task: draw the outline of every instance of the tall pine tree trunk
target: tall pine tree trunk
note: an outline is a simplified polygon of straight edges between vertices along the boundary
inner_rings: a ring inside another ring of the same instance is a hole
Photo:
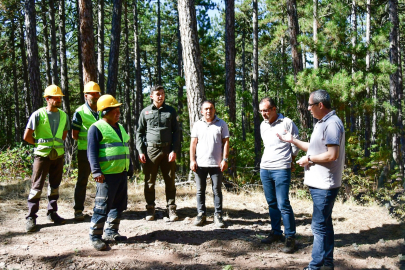
[[[290,38],[291,51],[293,63],[294,81],[297,82],[297,76],[303,69],[302,55],[298,47],[299,46],[298,41],[299,29],[296,0],[287,0],[288,25],[289,26]],[[297,102],[300,119],[303,128],[306,129],[310,127],[310,119],[306,104],[307,100],[307,96],[303,94],[297,94]],[[303,133],[303,139],[306,140],[307,133]]]
[[[80,28],[80,32],[81,56],[83,71],[83,85],[90,81],[97,81],[97,67],[95,58],[94,43],[93,23],[92,12],[92,0],[79,0],[79,8]]]
[[[105,91],[105,82],[104,61],[104,0],[98,0],[98,51],[97,49],[98,57],[97,61],[98,75],[98,83],[102,92],[104,93]]]
[[[351,31],[352,39],[351,37],[352,53],[352,68],[351,70],[352,74],[352,78],[354,78],[354,75],[356,71],[356,56],[355,49],[357,42],[357,13],[356,11],[357,7],[356,0],[352,0],[351,21]],[[356,131],[356,119],[355,110],[356,112],[355,105],[355,100],[353,97],[350,102],[350,132],[353,133]]]
[[[11,51],[12,69],[13,84],[14,96],[15,107],[14,110],[15,119],[14,123],[15,131],[15,136],[14,141],[16,142],[20,142],[22,136],[20,126],[20,119],[19,98],[19,91],[17,81],[17,63],[15,53],[16,47],[15,36],[16,28],[14,15],[12,14],[10,19],[11,23],[10,42]]]
[[[122,0],[113,0],[113,12],[112,21],[111,36],[111,40],[109,58],[108,71],[107,88],[106,92],[114,96],[116,95],[116,91],[118,79],[118,65],[120,44],[121,22],[122,4]]]
[[[317,69],[319,67],[317,49],[316,49],[318,38],[317,39],[318,25],[318,0],[313,0],[313,40],[315,49],[313,52],[314,64],[313,62],[314,69]]]
[[[141,60],[140,50],[139,37],[139,30],[138,11],[137,4],[138,6],[137,0],[135,0],[133,4],[134,26],[134,59],[136,88],[135,113],[134,119],[135,121],[135,125],[138,125],[138,120],[141,112],[143,108],[143,104],[142,83],[142,76],[140,60]]]
[[[161,19],[160,4],[160,0],[157,0],[157,8],[158,6],[157,15],[157,84],[160,85],[162,84],[161,59]]]
[[[52,80],[52,84],[59,85],[59,80],[57,62],[57,45],[56,36],[55,15],[55,5],[54,0],[49,0],[49,21],[51,29],[50,28],[51,34],[51,60]]]
[[[43,29],[44,47],[44,51],[45,65],[46,71],[47,85],[52,85],[51,69],[50,65],[49,48],[48,28],[47,17],[47,7],[48,1],[44,0],[43,0],[41,4],[42,8],[42,12],[41,16],[42,16]]]
[[[254,145],[255,149],[255,167],[259,168],[261,157],[261,144],[260,127],[260,123],[258,93],[258,0],[253,0],[253,58],[252,81],[252,104],[253,108],[254,128],[254,135],[255,141]]]
[[[367,0],[366,7],[366,42],[367,46],[366,63],[366,72],[368,75],[370,68],[370,47],[369,49],[370,43],[371,21],[371,0]],[[365,115],[364,114],[365,120],[364,136],[365,142],[364,147],[365,157],[370,157],[371,138],[371,129],[370,116],[371,112],[370,109],[366,108]],[[370,100],[371,94],[370,88],[368,85],[366,88],[366,98]]]
[[[69,88],[68,81],[68,73],[66,53],[66,48],[65,25],[65,0],[59,0],[59,30],[60,52],[60,59],[61,81],[61,89],[65,96],[63,98],[63,107],[65,111],[70,118],[72,116],[70,106]]]
[[[180,27],[181,39],[183,55],[184,71],[186,82],[188,106],[189,113],[190,129],[191,130],[195,122],[198,121],[200,114],[200,107],[202,102],[205,98],[202,63],[201,60],[197,28],[196,9],[195,11],[194,1],[190,0],[178,0],[178,8]]]
[[[28,68],[27,63],[26,50],[25,46],[24,29],[24,22],[22,19],[20,22],[20,46],[22,65],[23,83],[25,111],[25,118],[23,122],[26,123],[32,112],[32,107],[29,89]]]
[[[181,172],[184,173],[187,171],[185,159],[187,154],[187,152],[184,153],[181,151],[183,142],[183,122],[181,116],[183,113],[183,89],[184,85],[182,80],[179,80],[178,85],[178,95],[177,112],[180,117],[179,121],[180,133],[180,143],[179,150],[180,148],[179,159],[179,163],[184,165],[181,168]],[[181,38],[180,29],[179,16],[177,16],[177,74],[178,78],[183,78],[182,67],[182,51]]]
[[[246,58],[245,45],[246,33],[245,29],[243,29],[242,36],[242,79],[241,77],[242,83],[242,108],[241,112],[242,124],[242,140],[246,142],[246,127],[247,125],[245,109],[246,111],[246,103],[245,96],[244,96],[246,92]]]
[[[25,22],[27,37],[26,41],[27,43],[27,54],[28,62],[29,78],[29,82],[30,92],[28,93],[32,98],[32,109],[35,110],[39,109],[43,105],[41,85],[39,68],[38,49],[36,34],[36,21],[35,0],[25,0]]]

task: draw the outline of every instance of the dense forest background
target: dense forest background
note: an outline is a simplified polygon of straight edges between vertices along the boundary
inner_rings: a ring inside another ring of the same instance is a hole
[[[303,139],[308,139],[315,122],[306,109],[309,92],[322,88],[332,95],[334,108],[346,126],[346,167],[342,192],[361,201],[376,197],[404,217],[405,210],[394,207],[404,199],[403,195],[405,159],[405,146],[403,88],[404,18],[405,0],[227,0],[223,1],[201,0],[97,0],[49,0],[33,1],[1,0],[0,5],[0,177],[4,179],[29,174],[32,148],[21,140],[29,115],[44,104],[42,93],[46,86],[53,83],[61,87],[65,95],[62,108],[72,117],[74,110],[83,103],[83,85],[91,80],[99,83],[103,93],[113,94],[123,105],[122,121],[133,139],[140,111],[150,103],[149,88],[156,84],[162,84],[166,90],[166,102],[178,110],[182,131],[182,147],[178,157],[178,176],[188,175],[190,128],[198,117],[198,104],[205,98],[215,101],[218,115],[229,123],[231,134],[231,164],[228,174],[229,181],[239,186],[253,185],[260,181],[257,171],[262,149],[259,128],[261,117],[258,112],[258,101],[265,96],[274,97],[278,103],[278,111],[295,120]],[[68,172],[75,172],[75,142],[68,138],[66,160]],[[132,159],[140,169],[132,141]],[[302,170],[297,168],[296,176],[301,176]]]

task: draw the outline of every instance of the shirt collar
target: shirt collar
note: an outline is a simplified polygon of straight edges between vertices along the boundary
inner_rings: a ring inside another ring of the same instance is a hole
[[[274,124],[278,122],[280,122],[284,120],[284,116],[280,113],[278,113],[278,118],[271,124]],[[266,118],[264,121],[269,124],[270,124],[270,123]]]
[[[151,107],[152,105],[152,109],[159,110],[165,108],[166,106],[165,101],[160,108],[158,108],[154,105],[153,101]]]
[[[318,121],[320,122],[324,122],[329,118],[334,115],[336,115],[336,114],[335,110],[330,111],[328,114],[327,114],[320,120]]]
[[[91,112],[94,114],[97,114],[97,112],[93,111],[91,107],[90,107],[87,102],[86,100],[85,104],[90,111]]]
[[[215,115],[213,120],[210,122],[209,123],[207,122],[206,121],[204,117],[201,118],[201,121],[205,122],[203,123],[211,124],[216,122],[219,121],[219,118]]]

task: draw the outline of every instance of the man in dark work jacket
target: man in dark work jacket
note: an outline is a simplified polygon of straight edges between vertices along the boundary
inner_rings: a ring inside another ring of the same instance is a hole
[[[179,146],[179,130],[177,114],[174,108],[165,104],[165,94],[163,86],[156,86],[151,89],[150,97],[153,103],[141,111],[136,137],[136,147],[139,153],[139,159],[142,164],[143,172],[145,176],[145,184],[144,191],[146,202],[146,220],[150,221],[154,220],[155,210],[155,185],[157,173],[160,166],[166,187],[166,198],[168,215],[171,222],[178,220],[175,201],[176,189],[175,184],[176,156]]]

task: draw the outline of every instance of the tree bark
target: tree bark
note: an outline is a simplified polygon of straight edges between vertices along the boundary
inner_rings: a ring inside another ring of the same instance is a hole
[[[177,16],[177,75],[179,78],[183,78],[182,67],[182,51],[181,38],[180,29],[179,16]],[[187,170],[185,159],[185,155],[186,154],[181,151],[183,142],[183,123],[181,119],[179,119],[180,134],[179,159],[179,163],[184,165],[181,168],[182,173],[185,173]],[[178,95],[177,112],[179,116],[181,116],[183,112],[183,93],[184,95],[183,87],[185,86],[181,82],[178,86]]]
[[[157,8],[158,6],[157,15],[157,84],[160,85],[162,84],[161,64],[161,19],[160,4],[160,0],[157,0]]]
[[[297,74],[303,70],[302,55],[298,47],[299,46],[298,41],[299,29],[296,0],[287,0],[288,25],[289,26],[290,38],[291,51],[293,63],[294,81],[297,82]],[[306,104],[307,100],[306,95],[302,94],[297,94],[297,103],[299,112],[300,120],[303,128],[306,129],[310,127],[310,119]],[[306,140],[306,134],[304,134],[303,139]]]
[[[57,45],[56,36],[55,15],[55,5],[54,0],[49,0],[49,21],[51,29],[50,28],[51,40],[51,58],[52,78],[52,84],[59,85],[59,80],[57,62]]]
[[[38,48],[36,36],[36,21],[35,0],[25,0],[25,22],[27,37],[26,41],[27,43],[27,56],[28,60],[29,80],[30,91],[29,95],[31,95],[32,99],[32,109],[35,110],[39,109],[43,105],[40,77],[39,65],[38,52]]]
[[[261,160],[261,147],[260,124],[259,108],[258,93],[258,0],[253,0],[253,58],[252,81],[252,104],[253,108],[254,128],[254,133],[255,141],[254,145],[255,149],[255,167],[258,168]]]
[[[134,0],[133,6],[134,24],[134,63],[135,69],[136,91],[135,110],[135,114],[134,121],[135,119],[135,124],[137,127],[140,114],[143,108],[143,104],[142,83],[142,75],[140,62],[141,58],[140,54],[139,33],[138,8],[137,10],[138,1]]]
[[[60,56],[61,78],[61,89],[65,96],[63,98],[63,107],[65,111],[70,118],[72,116],[70,106],[69,88],[68,81],[68,71],[66,53],[66,48],[65,25],[65,0],[59,0],[59,29],[60,51]]]
[[[110,94],[114,96],[116,95],[116,91],[118,79],[118,65],[120,44],[121,22],[122,4],[122,0],[113,0],[113,12],[111,34],[111,40],[109,57],[108,72],[107,86],[106,93]]]
[[[318,69],[319,66],[318,61],[318,56],[316,47],[317,45],[318,37],[317,39],[318,21],[318,0],[313,0],[313,36],[314,48],[315,48],[313,52],[314,58],[314,69]]]
[[[352,49],[352,78],[354,78],[354,75],[356,71],[356,56],[355,49],[357,42],[357,15],[356,8],[357,10],[356,0],[352,0],[351,19],[351,25],[352,37],[351,41]],[[350,132],[353,133],[356,131],[356,124],[355,105],[355,101],[353,98],[350,102]]]
[[[104,93],[105,91],[105,82],[104,61],[104,0],[98,0],[98,51],[97,49],[98,57],[97,61],[98,73],[98,83],[102,92]]]
[[[83,75],[83,68],[82,59],[81,42],[80,23],[80,15],[79,0],[76,0],[76,5],[77,17],[76,19],[78,27],[77,45],[78,59],[78,69],[79,77],[80,97],[80,103],[82,104],[85,102],[84,97],[83,90],[84,92]]]
[[[366,60],[366,73],[368,74],[370,70],[370,42],[371,20],[371,0],[367,0],[366,7],[366,43],[367,47]],[[364,117],[365,117],[365,123],[364,136],[365,142],[364,146],[365,156],[366,158],[370,157],[371,138],[370,137],[371,130],[370,115],[371,113],[369,109],[366,109]],[[371,93],[370,88],[368,85],[366,88],[366,98],[370,100]]]
[[[80,29],[81,50],[83,73],[83,85],[90,81],[97,81],[97,69],[95,57],[94,44],[93,22],[92,15],[92,0],[79,0],[79,7]]]
[[[229,121],[235,124],[236,120],[236,104],[235,81],[235,7],[234,0],[225,0],[226,21],[225,24],[225,68],[226,72],[225,91],[225,105],[228,106],[229,114]]]
[[[22,65],[23,82],[25,110],[25,119],[23,122],[25,123],[30,116],[32,112],[32,106],[29,91],[28,69],[27,63],[26,50],[25,46],[24,29],[24,23],[22,19],[20,22],[20,46]]]
[[[199,120],[200,112],[200,107],[202,102],[205,98],[202,63],[201,60],[197,28],[196,9],[195,11],[194,1],[190,0],[178,0],[178,8],[180,27],[181,39],[183,54],[183,59],[184,71],[186,82],[189,115],[190,127],[191,132],[194,123]]]
[[[388,6],[389,18],[391,22],[392,26],[389,37],[390,43],[390,63],[398,68],[399,64],[398,60],[399,58],[398,30],[399,25],[397,7],[398,9],[398,0],[388,0]],[[397,68],[395,72],[390,75],[390,104],[399,111],[401,108],[399,99],[398,101],[399,87],[399,69]],[[398,111],[394,111],[392,114],[392,124],[395,128],[392,137],[392,146],[393,158],[399,165],[399,137],[400,131],[399,129],[400,123],[398,123]]]
[[[19,98],[19,91],[17,81],[17,63],[15,53],[16,48],[15,35],[16,28],[14,15],[12,13],[10,19],[11,23],[10,42],[11,51],[12,69],[13,84],[14,96],[15,107],[14,110],[15,119],[14,123],[15,131],[15,136],[14,141],[16,142],[20,142],[22,137],[20,126],[20,119]]]
[[[241,112],[242,116],[242,140],[246,142],[246,125],[247,125],[245,109],[246,111],[246,101],[244,95],[246,92],[246,58],[245,45],[246,33],[245,29],[243,29],[242,36],[242,79],[241,77],[242,83],[242,96],[241,94],[242,100],[242,108]]]
[[[42,2],[42,17],[43,27],[44,47],[44,51],[45,63],[46,71],[47,85],[51,85],[52,83],[51,70],[50,64],[49,47],[48,31],[47,14],[47,9],[46,5],[48,1],[44,0]]]

